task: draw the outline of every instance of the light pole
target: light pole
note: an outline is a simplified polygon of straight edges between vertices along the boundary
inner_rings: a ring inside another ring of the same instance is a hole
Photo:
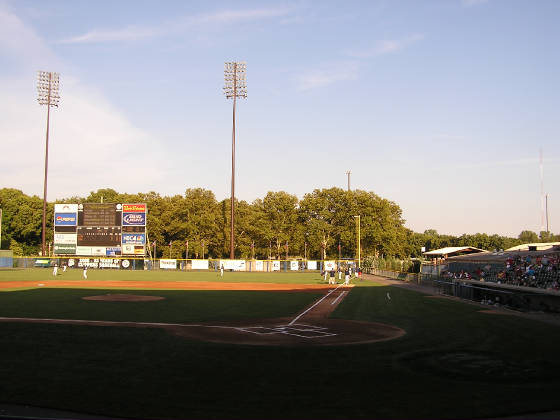
[[[38,101],[40,105],[47,105],[46,143],[45,150],[44,182],[43,201],[42,232],[42,256],[45,256],[46,216],[47,184],[48,162],[49,128],[50,116],[50,107],[53,106],[57,107],[60,99],[59,92],[59,73],[42,71],[38,71],[38,79],[37,83],[38,97]]]
[[[347,171],[346,172],[348,180],[348,191],[352,190],[351,189],[350,184],[350,179],[351,171],[349,170]]]
[[[235,175],[235,121],[236,97],[247,98],[246,73],[246,62],[225,62],[224,74],[225,80],[224,92],[227,98],[233,98],[233,115],[232,138],[232,158],[231,193],[231,206],[230,229],[230,259],[234,259],[234,219]]]
[[[361,228],[361,224],[360,215],[357,215],[353,217],[356,219],[357,233],[357,251],[358,263],[358,267],[362,266],[361,265],[361,251],[360,238],[361,234],[360,230]]]

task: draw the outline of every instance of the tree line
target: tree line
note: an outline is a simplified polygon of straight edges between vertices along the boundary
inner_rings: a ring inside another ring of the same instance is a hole
[[[301,198],[283,191],[271,192],[251,203],[241,200],[235,200],[235,258],[282,259],[288,257],[315,259],[330,258],[354,258],[357,254],[357,216],[360,215],[361,256],[386,257],[405,259],[421,256],[421,248],[435,249],[447,246],[473,246],[484,249],[505,249],[522,243],[560,241],[560,235],[524,231],[516,238],[481,233],[457,236],[439,234],[434,230],[417,233],[405,227],[401,209],[398,205],[371,192],[360,190],[348,191],[336,188],[316,189]],[[79,203],[100,202],[125,203],[146,203],[148,208],[147,223],[148,240],[150,244],[156,243],[157,257],[184,258],[188,247],[188,258],[227,258],[229,254],[230,232],[230,199],[218,201],[212,191],[201,188],[188,188],[183,195],[163,196],[155,192],[133,194],[119,193],[112,189],[100,189],[84,198],[75,196],[57,200],[56,203]],[[36,196],[30,196],[17,189],[3,188],[0,192],[0,207],[3,211],[1,249],[13,249],[15,255],[37,255],[41,249],[42,199]],[[47,242],[52,242],[54,203],[47,203]]]

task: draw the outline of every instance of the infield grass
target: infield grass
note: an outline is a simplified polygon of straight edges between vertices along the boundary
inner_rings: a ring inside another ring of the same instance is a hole
[[[0,323],[0,401],[131,418],[231,418],[250,419],[287,418],[297,419],[400,418],[487,418],[560,409],[557,393],[560,386],[560,327],[512,316],[479,313],[480,307],[450,300],[430,298],[417,292],[387,286],[360,287],[371,282],[359,282],[332,315],[339,318],[390,323],[405,329],[407,333],[401,338],[384,342],[349,346],[284,348],[203,343],[169,335],[164,330],[39,324]],[[263,304],[296,311],[298,305],[305,306],[310,293],[270,293],[268,297],[257,292],[227,292],[217,300],[193,291],[167,291],[169,299],[193,303],[198,299],[202,302],[191,315],[206,319],[216,311],[222,316],[236,317],[247,306],[244,316]],[[69,299],[78,299],[83,291],[67,289],[1,293],[2,307],[6,304],[5,314],[19,312],[18,306],[35,305],[38,312],[48,312],[53,305],[72,307],[72,303],[63,299],[40,306],[58,293],[67,294]],[[284,296],[293,303],[275,303],[276,296]],[[229,308],[238,293],[244,303]]]
[[[97,290],[84,289],[41,288],[32,290],[0,291],[0,317],[20,317],[89,320],[180,323],[209,321],[271,318],[295,316],[301,308],[309,305],[322,294],[314,292],[297,293],[289,292],[236,291],[211,291],[195,290],[191,291],[149,290],[127,290],[119,292],[132,295],[153,295],[164,297],[164,300],[137,302],[94,301],[81,299],[88,296],[119,293],[118,289]]]

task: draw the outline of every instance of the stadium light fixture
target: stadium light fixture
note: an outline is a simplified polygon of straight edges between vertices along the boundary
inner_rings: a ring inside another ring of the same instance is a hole
[[[234,259],[234,223],[235,213],[234,208],[235,186],[235,124],[236,98],[247,98],[246,71],[246,62],[225,62],[224,72],[225,84],[223,89],[227,99],[233,98],[233,115],[232,138],[232,167],[231,184],[231,204],[230,227],[230,259]]]
[[[45,155],[44,178],[43,205],[42,232],[42,256],[45,256],[46,215],[47,185],[48,161],[49,130],[50,114],[50,108],[53,106],[57,108],[60,100],[59,91],[59,73],[42,71],[38,71],[37,89],[38,91],[38,101],[40,105],[47,105],[47,111],[46,138]]]

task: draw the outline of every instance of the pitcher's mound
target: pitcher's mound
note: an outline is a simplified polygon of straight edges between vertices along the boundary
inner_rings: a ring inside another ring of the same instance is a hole
[[[103,295],[83,297],[82,299],[86,300],[99,301],[107,301],[128,302],[151,301],[156,301],[165,299],[164,297],[156,296],[149,296],[126,294],[107,294]]]

